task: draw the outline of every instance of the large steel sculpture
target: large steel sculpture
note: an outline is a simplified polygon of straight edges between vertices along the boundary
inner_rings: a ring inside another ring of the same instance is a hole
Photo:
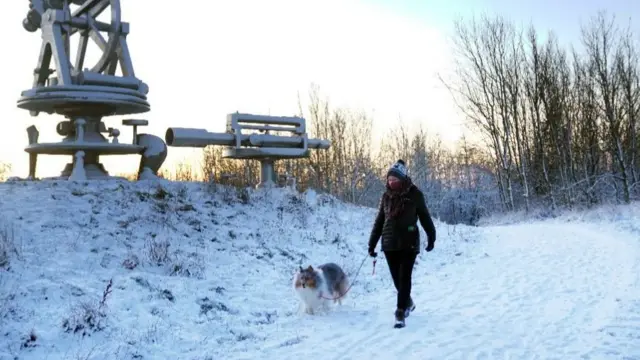
[[[137,114],[149,111],[150,107],[146,97],[149,87],[136,77],[126,39],[129,32],[129,24],[121,20],[120,0],[30,0],[30,8],[22,26],[31,33],[41,29],[42,43],[39,58],[35,69],[32,88],[23,92],[17,103],[17,107],[28,110],[33,117],[42,112],[64,116],[66,120],[59,122],[56,129],[58,134],[64,137],[60,143],[38,143],[39,131],[33,126],[27,128],[29,143],[25,150],[30,156],[29,178],[35,178],[37,155],[44,154],[72,156],[72,161],[63,169],[61,176],[71,180],[102,179],[111,177],[100,162],[101,155],[140,154],[142,158],[138,172],[138,179],[155,177],[167,154],[167,147],[161,138],[148,134],[137,134],[137,127],[148,125],[148,120],[131,119],[123,120],[121,124],[133,127],[133,143],[119,143],[120,130],[104,125],[105,116]],[[90,38],[99,47],[101,54],[97,62],[89,66],[85,62]],[[75,60],[70,59],[70,46],[73,35],[77,35],[78,43]],[[110,13],[110,23],[99,21],[97,17],[108,9]],[[115,75],[118,66],[122,75]],[[108,140],[103,134],[107,134],[113,141]]]
[[[276,175],[274,169],[274,161],[284,159],[294,159],[308,157],[311,149],[327,149],[331,146],[330,141],[321,139],[309,139],[306,130],[306,122],[304,118],[298,117],[281,117],[235,113],[227,115],[227,127],[225,133],[212,133],[203,129],[181,128],[176,127],[167,129],[165,139],[167,145],[177,147],[205,147],[211,145],[226,146],[222,156],[226,158],[241,159],[255,159],[261,162],[261,176],[260,187],[269,187],[275,184]],[[269,132],[288,132],[290,135],[274,135]],[[247,133],[242,131],[250,131],[254,133]]]

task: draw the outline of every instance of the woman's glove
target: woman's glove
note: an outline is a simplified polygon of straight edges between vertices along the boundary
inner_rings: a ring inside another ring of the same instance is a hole
[[[429,252],[433,250],[434,248],[434,241],[428,241],[427,248],[426,246],[426,251]]]

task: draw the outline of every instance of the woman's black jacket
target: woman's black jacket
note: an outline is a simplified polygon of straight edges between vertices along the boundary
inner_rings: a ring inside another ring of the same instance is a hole
[[[435,243],[436,237],[436,230],[433,222],[426,205],[423,193],[413,183],[408,190],[401,196],[402,210],[399,214],[392,218],[390,215],[392,202],[388,192],[384,194],[380,201],[379,210],[370,236],[369,245],[369,250],[373,252],[381,236],[382,240],[381,250],[385,251],[406,250],[410,249],[420,253],[420,237],[417,225],[418,219],[426,233],[429,243]]]

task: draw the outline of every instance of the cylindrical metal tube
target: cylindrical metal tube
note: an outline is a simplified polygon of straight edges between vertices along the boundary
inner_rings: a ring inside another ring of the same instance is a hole
[[[91,72],[89,71],[78,72],[76,79],[79,85],[115,86],[119,87],[128,88],[134,90],[144,90],[145,84],[139,79],[132,77],[122,77]]]
[[[301,147],[303,142],[303,138],[296,136],[290,137],[265,134],[253,134],[249,136],[249,141],[251,146],[262,147]],[[330,147],[330,143],[328,141],[319,139],[307,139],[307,147],[311,149],[326,149]]]
[[[205,147],[209,145],[222,145],[233,146],[235,137],[233,134],[221,133],[213,133],[209,132],[204,129],[182,128],[168,128],[165,135],[165,141],[168,146],[181,147]]]
[[[309,141],[308,148],[313,149],[329,149],[331,146],[331,141],[323,139],[309,139]]]
[[[296,147],[302,145],[303,139],[300,137],[287,137],[265,134],[253,134],[249,136],[249,141],[251,146],[260,147],[264,146],[267,147]]]
[[[71,17],[70,20],[71,25],[77,28],[85,30],[91,29],[91,26],[88,21],[86,17]],[[107,32],[111,31],[112,26],[110,24],[98,21],[93,20],[93,24],[97,30]]]
[[[235,146],[235,135],[228,133],[215,133],[209,132],[204,129],[180,128],[168,128],[165,135],[165,140],[167,145],[177,147],[205,147],[210,145]],[[292,137],[263,134],[254,134],[248,135],[242,134],[240,140],[241,146],[258,147],[271,147],[294,148],[301,147],[303,143],[304,138],[296,136]],[[328,149],[331,141],[319,139],[308,139],[308,149]]]
[[[297,117],[276,116],[260,115],[242,113],[232,113],[227,116],[228,121],[236,121],[239,123],[249,123],[260,124],[262,125],[266,123],[279,125],[300,126],[304,125],[305,122],[303,118]]]

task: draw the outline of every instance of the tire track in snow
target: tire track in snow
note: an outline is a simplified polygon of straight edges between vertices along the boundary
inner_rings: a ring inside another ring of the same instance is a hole
[[[327,316],[304,320],[305,325],[314,328],[300,344],[272,350],[277,358],[301,358],[307,356],[321,356],[325,359],[386,358],[506,359],[546,359],[589,358],[596,353],[599,358],[617,356],[610,350],[621,344],[619,339],[610,340],[610,346],[603,348],[603,330],[610,326],[628,327],[627,348],[632,346],[635,319],[619,308],[619,298],[637,282],[637,251],[623,240],[599,232],[583,224],[557,224],[541,223],[489,228],[484,229],[488,256],[477,258],[475,263],[458,263],[450,265],[435,274],[424,274],[425,268],[417,267],[413,295],[419,308],[407,320],[407,328],[398,330],[392,328],[394,297],[373,294],[355,304],[355,309],[343,308]],[[437,261],[437,253],[426,255],[427,261]],[[365,313],[355,310],[376,309]],[[623,316],[616,326],[616,316]]]

